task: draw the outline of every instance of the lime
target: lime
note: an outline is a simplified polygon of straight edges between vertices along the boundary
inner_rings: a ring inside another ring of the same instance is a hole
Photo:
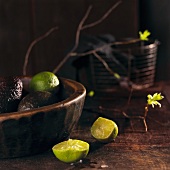
[[[91,128],[91,133],[94,138],[99,141],[104,142],[110,142],[112,141],[117,137],[118,133],[118,128],[117,124],[113,121],[109,119],[101,117],[99,117],[93,124]]]
[[[37,74],[33,76],[31,80],[29,85],[30,91],[41,91],[56,92],[58,90],[59,84],[59,80],[57,76],[53,73],[51,72],[45,71],[43,72],[37,73]]]
[[[88,143],[81,140],[73,139],[69,139],[69,140],[59,143],[53,146],[52,150],[55,156],[61,161],[67,163],[71,163],[76,162],[86,157],[89,151],[89,145]]]

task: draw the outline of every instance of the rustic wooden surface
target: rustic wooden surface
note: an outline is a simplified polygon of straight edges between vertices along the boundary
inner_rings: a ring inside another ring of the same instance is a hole
[[[114,105],[119,105],[119,109],[122,109],[127,97],[114,93],[115,94],[108,94],[104,96],[103,97],[101,92],[100,95],[97,95],[93,98],[87,98],[86,101],[83,113],[78,125],[72,133],[71,138],[76,138],[84,140],[90,143],[90,151],[86,159],[82,160],[82,163],[68,164],[58,161],[55,157],[51,151],[37,155],[33,156],[20,158],[10,159],[0,159],[0,170],[15,170],[13,169],[22,170],[47,170],[51,169],[72,170],[77,170],[84,169],[82,170],[95,169],[111,169],[126,170],[130,169],[147,170],[149,169],[154,170],[168,170],[170,167],[170,130],[169,132],[170,124],[170,105],[168,102],[168,96],[165,96],[165,98],[162,102],[162,108],[150,109],[148,115],[147,120],[148,128],[148,132],[144,132],[143,122],[137,119],[132,120],[130,121],[126,119],[119,113],[114,113],[111,111],[104,112],[98,109],[99,105],[104,107],[107,106],[107,109],[112,109]],[[94,140],[90,134],[90,127],[93,122],[97,117],[102,115],[103,116],[112,118],[119,126],[119,134],[115,141],[111,143],[106,144],[102,144]],[[131,109],[129,109],[129,114],[142,114],[143,106],[146,100],[146,94],[155,92],[155,90],[159,90],[163,95],[170,90],[170,84],[163,88],[159,86],[148,91],[148,90],[138,93],[134,93],[132,98]],[[116,94],[117,102],[114,97],[112,97]]]

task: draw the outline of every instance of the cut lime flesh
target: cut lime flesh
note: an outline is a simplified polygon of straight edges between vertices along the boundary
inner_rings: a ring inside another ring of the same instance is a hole
[[[108,142],[112,141],[117,137],[118,133],[118,128],[117,124],[113,121],[112,120],[101,117],[99,117],[93,124],[91,128],[91,133],[94,138],[102,142]]]
[[[76,162],[86,157],[89,151],[89,145],[88,143],[81,140],[74,139],[70,139],[66,141],[65,141],[55,145],[56,146],[53,146],[52,150],[55,156],[61,161],[68,163]]]

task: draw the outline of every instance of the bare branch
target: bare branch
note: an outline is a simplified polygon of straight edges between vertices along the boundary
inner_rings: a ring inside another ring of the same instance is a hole
[[[94,56],[100,61],[102,62],[106,70],[115,77],[115,72],[113,72],[111,68],[109,66],[103,58],[102,60],[102,57],[95,52],[93,52]]]
[[[76,35],[76,39],[74,48],[71,50],[73,51],[77,48],[79,43],[80,33],[83,27],[83,25],[88,17],[92,8],[92,6],[88,6],[90,7],[88,8],[86,13],[84,17],[82,19],[78,27]]]
[[[94,22],[83,26],[82,29],[83,30],[88,28],[93,27],[101,23],[101,21],[102,23],[104,19],[105,20],[112,12],[122,1],[119,1],[111,7],[100,19]]]
[[[79,24],[76,32],[75,43],[73,47],[70,52],[67,53],[67,54],[59,64],[54,68],[53,72],[56,73],[70,57],[71,56],[73,56],[74,52],[77,48],[79,44],[80,35],[81,31],[87,28],[93,27],[100,23],[110,15],[111,13],[122,1],[120,0],[109,9],[100,19],[90,24],[84,25],[84,24],[90,13],[92,8],[92,6],[89,6],[84,16],[80,22]],[[30,54],[31,51],[34,45],[48,36],[55,30],[59,28],[57,27],[52,27],[48,32],[34,40],[30,45],[26,53],[23,68],[23,75],[26,75],[26,71]],[[94,52],[99,50],[104,47],[100,47],[93,51],[90,51],[86,53],[80,55],[80,56],[87,55]],[[110,45],[112,44],[107,44]]]
[[[27,67],[30,54],[31,51],[35,44],[36,44],[40,41],[47,37],[54,31],[58,29],[58,27],[54,27],[52,28],[47,32],[43,35],[34,40],[29,46],[29,47],[26,53],[23,67],[23,75],[26,75],[26,71]]]
[[[82,29],[82,27],[84,23],[88,17],[90,12],[92,8],[92,6],[89,6],[84,16],[80,22],[77,29],[76,34],[75,40],[75,44],[71,50],[71,51],[67,53],[67,54],[63,59],[57,66],[57,67],[54,68],[53,73],[56,73],[63,65],[69,58],[71,53],[75,51],[77,49],[79,42],[80,37],[80,33]]]
[[[84,16],[80,22],[78,27],[77,29],[75,41],[75,45],[74,46],[68,54],[67,52],[67,54],[59,64],[54,68],[53,73],[59,72],[58,71],[63,65],[72,55],[72,54],[77,48],[79,44],[80,35],[81,31],[87,28],[93,27],[100,23],[109,16],[109,14],[122,2],[120,1],[119,1],[109,9],[100,19],[93,23],[85,25],[84,24],[89,15],[92,8],[92,6],[89,6],[88,10],[87,8],[87,11]]]
[[[146,119],[144,117],[143,121],[145,128],[146,133],[148,131],[147,122],[146,124]]]
[[[125,45],[138,42],[141,40],[139,39],[131,39],[133,40],[123,41],[118,41],[105,44],[92,50],[86,51],[88,52],[78,53],[74,52],[69,55],[74,56],[79,56],[80,57],[89,55],[94,53],[95,52],[101,51],[105,48],[109,46],[110,46]]]
[[[142,120],[144,125],[145,131],[146,133],[148,130],[147,123],[146,122],[146,118],[143,116],[132,116],[127,114],[124,110],[111,108],[107,108],[100,106],[99,107],[100,110],[105,112],[108,111],[119,112],[126,118],[130,120],[133,119],[141,119]]]

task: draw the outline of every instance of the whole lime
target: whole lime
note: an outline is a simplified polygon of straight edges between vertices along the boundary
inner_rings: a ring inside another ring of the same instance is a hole
[[[29,85],[30,91],[44,91],[53,92],[53,93],[57,92],[57,91],[59,87],[59,80],[57,76],[53,73],[52,72],[44,71],[45,72],[41,72],[34,75],[31,80]]]

